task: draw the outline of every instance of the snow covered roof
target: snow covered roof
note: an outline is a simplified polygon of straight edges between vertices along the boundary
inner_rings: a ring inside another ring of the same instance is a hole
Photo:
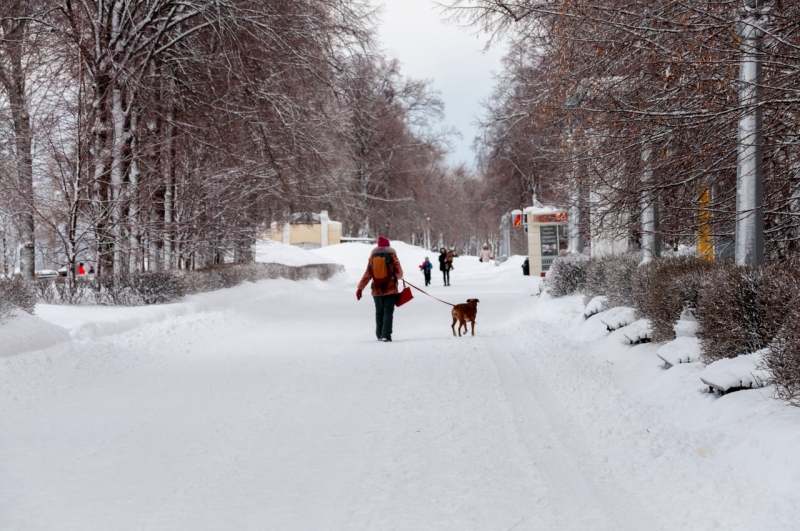
[[[560,209],[555,207],[538,205],[539,206],[530,206],[525,208],[524,211],[527,214],[541,215],[554,214],[565,212],[565,209]]]

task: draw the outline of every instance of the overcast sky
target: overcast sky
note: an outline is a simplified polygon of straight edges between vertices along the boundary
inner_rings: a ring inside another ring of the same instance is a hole
[[[469,30],[442,21],[441,13],[433,0],[372,0],[375,5],[383,5],[379,34],[383,48],[388,57],[398,59],[402,64],[402,72],[405,76],[432,80],[434,88],[439,91],[445,104],[446,124],[461,131],[462,139],[453,139],[453,150],[448,158],[451,164],[465,163],[474,167],[474,153],[471,147],[478,130],[473,123],[481,111],[480,101],[489,95],[493,86],[492,71],[499,71],[500,61],[504,48],[495,44],[488,52],[482,51],[487,40],[485,36],[477,37]]]

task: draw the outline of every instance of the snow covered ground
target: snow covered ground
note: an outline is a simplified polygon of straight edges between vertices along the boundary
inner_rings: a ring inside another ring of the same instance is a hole
[[[521,276],[521,257],[497,267],[479,263],[476,257],[457,257],[450,287],[445,289],[435,269],[432,295],[454,302],[480,298],[475,337],[453,338],[448,307],[416,292],[413,302],[396,310],[394,343],[375,342],[371,300],[355,301],[355,283],[362,273],[370,247],[347,243],[315,251],[323,260],[344,263],[347,271],[328,282],[272,280],[207,294],[188,311],[145,308],[70,308],[71,314],[39,312],[40,316],[69,329],[73,337],[44,350],[0,358],[0,530],[465,530],[610,531],[766,529],[800,529],[800,411],[772,401],[770,387],[716,397],[704,391],[698,363],[683,363],[665,371],[654,344],[627,346],[601,323],[602,313],[583,321],[580,297],[536,297],[538,280]],[[424,250],[396,243],[407,277],[421,288]]]

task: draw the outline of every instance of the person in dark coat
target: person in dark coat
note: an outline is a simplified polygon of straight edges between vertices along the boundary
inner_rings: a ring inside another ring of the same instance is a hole
[[[388,239],[380,236],[377,241],[377,247],[372,250],[364,275],[358,285],[356,295],[359,301],[362,297],[363,290],[369,281],[373,280],[371,287],[371,293],[374,300],[376,312],[376,336],[378,340],[385,342],[392,342],[393,314],[398,293],[398,281],[403,278],[403,271],[395,250],[391,247]],[[388,280],[380,282],[375,277],[374,264],[375,260],[383,260],[385,256],[389,256],[390,266],[390,274]]]
[[[425,281],[425,286],[430,285],[431,281],[431,272],[433,265],[426,256],[424,261],[419,267],[422,272],[423,272]]]
[[[449,273],[452,263],[447,263],[447,251],[444,247],[440,249],[440,254],[438,258],[439,262],[439,268],[443,275],[444,285],[447,286],[449,285]]]

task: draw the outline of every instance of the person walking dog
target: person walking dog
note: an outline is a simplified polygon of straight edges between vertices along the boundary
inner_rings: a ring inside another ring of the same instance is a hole
[[[377,247],[373,249],[369,258],[366,270],[357,288],[356,294],[357,300],[361,300],[363,291],[369,281],[372,280],[371,291],[375,305],[376,317],[376,336],[379,341],[386,342],[392,342],[393,314],[398,293],[398,280],[403,279],[403,271],[396,252],[390,245],[390,241],[382,236],[377,239]]]
[[[433,266],[428,257],[426,256],[424,261],[419,267],[424,274],[425,286],[429,286],[431,282],[431,271]]]

